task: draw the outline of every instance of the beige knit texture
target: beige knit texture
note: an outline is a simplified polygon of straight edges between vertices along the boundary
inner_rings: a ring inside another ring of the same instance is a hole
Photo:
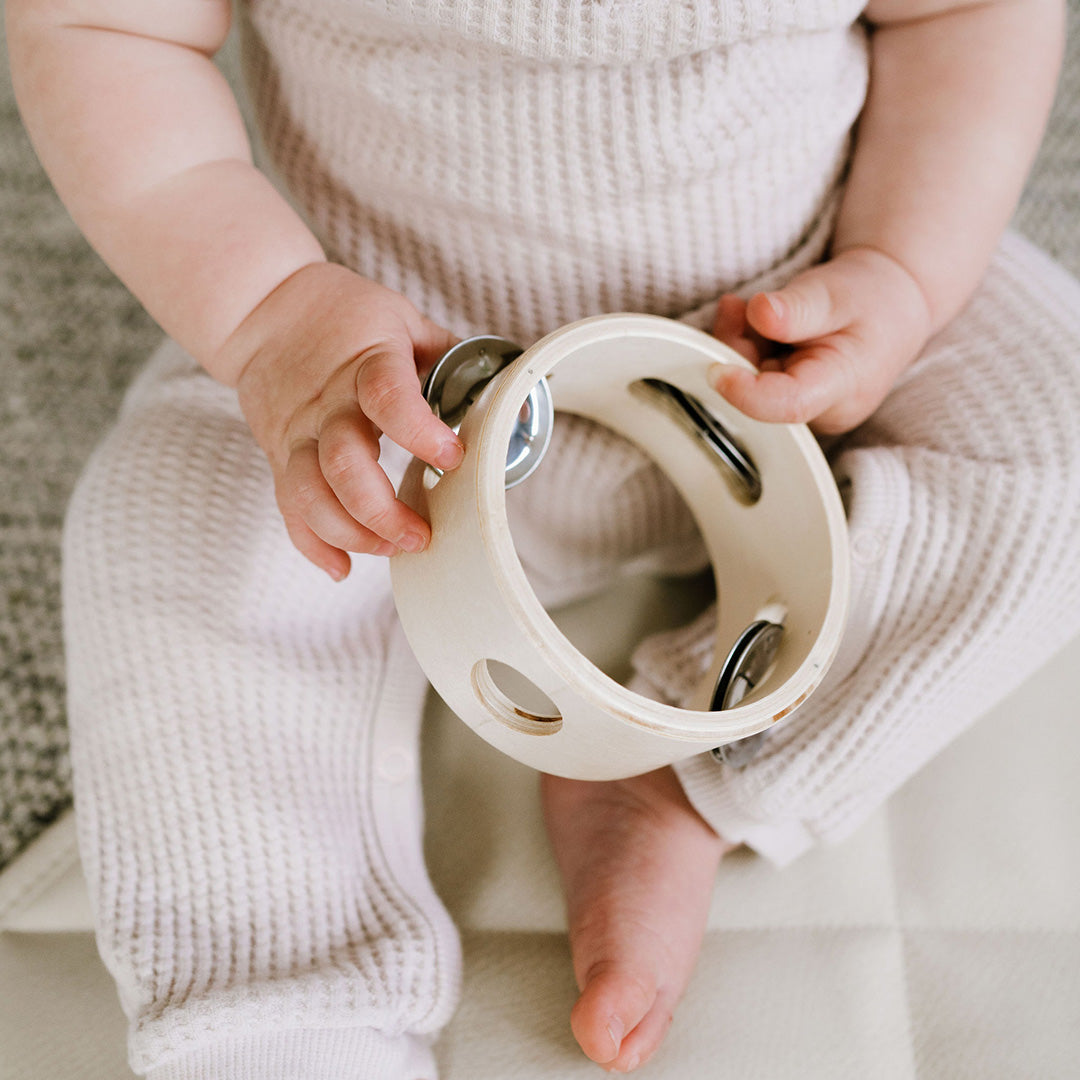
[[[782,265],[800,251],[802,265],[821,255],[847,150],[849,130],[861,107],[867,78],[864,35],[853,23],[859,2],[753,3],[748,0],[537,0],[412,0],[310,3],[258,0],[246,6],[245,47],[251,93],[272,161],[335,259],[409,296],[426,314],[460,332],[496,332],[524,344],[586,314],[624,310],[677,316]]]
[[[785,864],[815,842],[844,838],[908,777],[1080,631],[1080,284],[1020,237],[1008,234],[980,290],[962,314],[930,345],[871,420],[832,449],[836,475],[849,494],[854,598],[845,639],[831,676],[803,707],[774,729],[757,758],[740,771],[720,766],[707,754],[677,769],[693,801],[718,831]],[[639,673],[660,695],[675,699],[701,676],[710,658],[708,617],[695,626],[645,643],[635,657]]]
[[[446,1021],[455,1002],[460,966],[456,933],[426,878],[421,851],[421,813],[416,747],[426,684],[396,621],[385,560],[360,556],[348,580],[338,586],[291,548],[274,501],[268,465],[246,427],[233,392],[215,383],[175,346],[168,343],[132,387],[119,425],[95,454],[76,491],[65,528],[64,592],[71,740],[81,850],[98,924],[99,944],[131,1023],[132,1068],[166,1080],[213,1075],[286,1080],[298,1040],[308,1045],[305,1077],[344,1080],[402,1076],[402,1064]],[[251,1050],[250,1073],[239,1070],[238,1040]]]

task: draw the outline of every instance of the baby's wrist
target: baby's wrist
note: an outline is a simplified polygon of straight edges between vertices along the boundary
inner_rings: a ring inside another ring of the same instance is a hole
[[[860,244],[833,250],[831,258],[835,261],[842,260],[857,267],[860,279],[867,280],[877,294],[891,296],[898,309],[904,313],[912,328],[922,327],[921,341],[927,341],[935,329],[934,305],[924,285],[902,259],[881,248],[872,245]]]
[[[285,277],[252,308],[221,345],[203,364],[212,376],[227,385],[239,386],[258,359],[268,360],[272,355],[288,350],[284,348],[267,348],[274,343],[284,346],[289,336],[304,319],[302,314],[317,297],[327,280],[340,272],[349,273],[342,267],[320,260],[303,264]]]
[[[872,395],[874,408],[897,379],[921,354],[932,337],[940,328],[931,298],[920,279],[902,260],[884,249],[869,245],[859,245],[836,252],[833,258],[844,262],[849,270],[848,279],[856,289],[861,289],[859,304],[866,344],[873,343],[871,352],[879,358],[879,376],[869,382],[876,389]]]

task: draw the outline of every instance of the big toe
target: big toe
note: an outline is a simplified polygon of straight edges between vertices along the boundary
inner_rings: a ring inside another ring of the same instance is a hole
[[[607,1064],[615,1061],[619,1054],[626,1035],[634,1030],[651,1009],[656,999],[656,990],[649,980],[643,980],[624,970],[608,969],[587,975],[582,992],[571,1014],[571,1027],[577,1040],[587,1055],[599,1064]]]
[[[571,1026],[575,1037],[587,1055],[596,1062],[616,1071],[629,1071],[645,1061],[660,1045],[672,1021],[672,1009],[668,994],[658,988],[654,979],[628,968],[609,967],[590,975],[571,1014]]]

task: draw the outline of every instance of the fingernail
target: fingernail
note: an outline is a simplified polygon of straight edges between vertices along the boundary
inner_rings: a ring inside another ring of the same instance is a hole
[[[617,1054],[620,1048],[625,1029],[621,1020],[617,1017],[613,1017],[608,1024],[607,1029],[609,1036],[612,1040],[615,1053]]]
[[[408,532],[399,538],[397,544],[403,550],[411,553],[415,553],[423,550],[426,545],[427,541],[421,534],[414,532]]]
[[[342,581],[347,575],[348,571],[335,567],[331,568],[325,568],[328,575],[336,582]]]
[[[457,439],[444,443],[438,453],[435,463],[439,468],[446,470],[454,469],[460,464],[464,454],[464,445]]]
[[[373,550],[372,555],[390,557],[397,553],[400,549],[394,543],[387,541],[383,541]]]
[[[787,312],[786,305],[779,295],[774,293],[765,293],[765,298],[767,302],[776,316],[781,319],[785,317]]]
[[[711,383],[718,392],[723,393],[725,386],[734,372],[740,370],[744,370],[729,363],[715,363],[709,368],[708,376]]]

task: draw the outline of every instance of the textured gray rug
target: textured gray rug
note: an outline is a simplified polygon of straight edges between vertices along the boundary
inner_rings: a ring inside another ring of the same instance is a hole
[[[59,543],[63,509],[81,466],[116,411],[122,390],[139,363],[159,340],[160,332],[86,245],[51,191],[17,118],[3,49],[0,71],[0,867],[70,803],[59,607]],[[1070,0],[1072,33],[1061,90],[1048,135],[1017,218],[1018,227],[1080,275],[1080,0]]]

